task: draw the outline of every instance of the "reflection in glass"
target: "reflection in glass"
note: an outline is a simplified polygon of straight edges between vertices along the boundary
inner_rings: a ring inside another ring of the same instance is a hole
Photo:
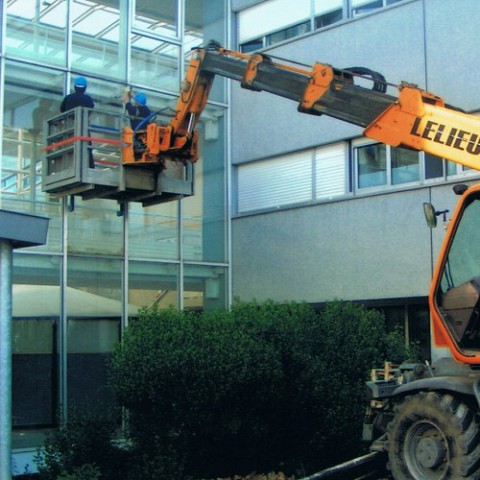
[[[167,203],[145,208],[140,204],[136,203],[131,203],[129,207],[129,253],[132,258],[149,259],[178,259],[179,255],[178,220],[178,202],[169,202]]]
[[[42,149],[45,145],[44,130],[46,120],[57,113],[63,94],[62,90],[64,78],[62,73],[28,65],[11,62],[7,62],[5,72],[2,156],[0,190],[2,198],[1,207],[16,211],[47,216],[51,219],[49,227],[48,245],[36,248],[42,250],[59,250],[61,238],[60,225],[61,225],[60,208],[61,202],[50,199],[41,189],[41,174],[43,153]]]
[[[182,200],[183,237],[182,241],[185,259],[218,262],[224,262],[226,258],[226,238],[225,205],[226,199],[225,182],[224,124],[223,108],[208,107],[205,112],[199,125],[200,139],[200,150],[201,157],[195,165],[195,196]]]
[[[13,441],[14,448],[34,444],[37,439],[34,430],[53,425],[56,420],[58,400],[58,357],[57,353],[60,306],[60,290],[59,285],[61,266],[59,257],[22,254],[16,253],[13,260],[12,315],[13,319],[12,334],[12,419],[14,428]]]
[[[95,2],[88,0],[73,0],[72,7],[72,23],[73,27],[72,38],[72,69],[81,71],[97,73],[101,71],[104,76],[116,78],[124,78],[125,74],[124,69],[126,58],[125,51],[120,44],[121,23],[123,22],[126,11],[119,12],[119,0],[99,0]]]
[[[179,69],[180,47],[143,35],[133,34],[131,40],[131,70],[130,75],[132,83],[146,86],[154,88],[169,90],[177,93],[179,89]]]
[[[162,0],[162,2],[158,2],[154,0],[137,0],[135,6],[135,15],[133,24],[135,29],[147,30],[158,35],[175,37],[177,34],[177,0]]]
[[[120,321],[122,312],[121,275],[121,261],[103,259],[70,257],[68,261],[67,298],[66,303],[68,323],[67,330],[67,389],[69,406],[79,408],[93,408],[97,411],[111,411],[115,402],[113,393],[108,385],[107,376],[107,362],[114,346],[119,341],[120,331]]]
[[[117,255],[118,256],[123,254],[123,217],[118,215],[119,205],[111,200],[94,199],[85,201],[76,196],[74,211],[68,213],[68,229],[67,248],[69,252],[81,253]]]
[[[460,285],[475,277],[480,277],[480,243],[472,240],[476,238],[475,232],[478,227],[480,219],[480,200],[477,198],[469,204],[462,214],[461,221],[455,233],[444,269],[441,286],[444,293],[451,289]]]
[[[185,0],[185,33],[183,42],[184,50],[187,54],[192,48],[206,45],[210,40],[214,40],[225,46],[226,41],[225,22],[226,15],[224,0]],[[225,101],[225,80],[218,76],[214,82],[212,90],[210,94],[210,99],[222,102]]]
[[[58,65],[66,65],[66,38],[67,0],[58,0],[47,2],[40,0],[8,0],[7,5],[6,51],[8,56],[30,59],[40,62]]]
[[[133,307],[149,307],[156,304],[159,308],[164,309],[172,307],[178,308],[178,265],[154,263],[152,262],[138,262],[132,261],[129,265],[129,304]]]
[[[358,187],[361,188],[376,186],[381,185],[385,185],[387,181],[386,170],[386,146],[379,144],[362,146],[357,149],[358,161]]]
[[[447,327],[454,338],[462,348],[469,348],[478,349],[480,345],[480,337],[478,317],[478,308],[480,301],[480,246],[475,240],[480,218],[480,203],[478,195],[468,197],[459,223],[454,231],[454,235],[447,257],[444,262],[441,282],[436,293],[436,298]]]
[[[440,178],[444,177],[444,162],[442,158],[436,156],[431,154],[426,153],[424,154],[425,162],[425,178],[428,179],[436,178]]]
[[[206,311],[210,310],[223,309],[227,308],[226,279],[227,281],[226,269],[222,267],[212,267],[197,265],[186,265],[184,269],[184,288],[183,301],[185,310]]]
[[[418,152],[401,148],[391,148],[392,178],[392,183],[393,185],[411,182],[419,180],[419,156]]]

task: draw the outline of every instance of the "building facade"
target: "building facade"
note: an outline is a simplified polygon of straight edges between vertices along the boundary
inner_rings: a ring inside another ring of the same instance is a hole
[[[388,147],[365,139],[360,128],[325,116],[317,117],[297,113],[295,103],[268,94],[244,90],[232,84],[232,126],[231,137],[233,194],[232,242],[233,295],[243,299],[303,300],[315,304],[337,299],[357,301],[383,309],[390,323],[405,325],[410,338],[421,342],[424,355],[429,355],[429,318],[427,298],[432,270],[445,231],[442,227],[430,232],[423,219],[423,202],[431,202],[440,210],[453,210],[456,200],[451,188],[453,184],[478,181],[478,172],[422,153]],[[245,51],[259,49],[274,58],[293,60],[310,69],[316,61],[339,68],[364,67],[381,73],[391,85],[406,81],[444,97],[446,102],[474,114],[480,108],[480,95],[474,85],[478,67],[474,61],[476,35],[473,20],[480,12],[480,4],[472,0],[300,0],[294,4],[285,0],[233,0],[232,6],[236,14],[238,46]],[[390,85],[387,92],[398,97],[398,90]]]
[[[229,303],[229,249],[227,139],[227,90],[225,81],[217,80],[199,127],[202,156],[196,167],[195,196],[144,208],[138,203],[129,203],[124,209],[113,200],[59,198],[42,192],[41,175],[46,120],[58,114],[62,98],[71,91],[76,76],[85,76],[96,110],[105,118],[124,115],[122,99],[126,87],[146,93],[150,110],[166,118],[172,115],[191,49],[213,38],[227,45],[229,8],[226,0],[14,0],[1,3],[0,71],[1,173],[0,208],[50,217],[48,244],[15,252],[13,270],[13,444],[17,473],[23,473],[21,455],[33,452],[41,444],[44,431],[56,425],[59,415],[70,407],[111,408],[114,401],[107,385],[105,361],[131,317],[141,308],[156,303],[162,308],[172,307],[201,310],[226,307]]]
[[[130,319],[143,307],[156,303],[162,308],[214,309],[228,307],[232,299],[249,300],[305,301],[317,305],[335,299],[352,300],[383,309],[391,325],[404,325],[410,339],[420,340],[425,356],[429,355],[429,316],[427,300],[430,277],[445,232],[441,227],[431,232],[424,223],[422,203],[431,202],[440,210],[454,208],[453,184],[478,182],[478,173],[432,156],[377,144],[364,138],[359,128],[333,119],[300,114],[292,102],[269,94],[243,90],[236,83],[217,78],[200,126],[201,161],[196,165],[196,191],[193,197],[145,208],[134,202],[121,209],[113,200],[56,198],[41,191],[41,176],[45,120],[58,113],[59,105],[78,74],[88,79],[88,91],[102,115],[123,115],[122,97],[126,86],[147,94],[149,107],[163,118],[172,113],[190,49],[213,39],[226,46],[248,52],[257,50],[310,67],[317,61],[341,68],[360,66],[381,72],[392,85],[407,81],[444,97],[448,103],[472,113],[480,112],[480,93],[473,87],[477,72],[475,20],[480,12],[478,0],[122,0],[8,0],[1,5],[0,67],[1,171],[0,208],[50,217],[48,245],[15,252],[13,298],[13,444],[18,474],[42,440],[44,431],[56,426],[59,414],[70,406],[108,409],[115,402],[107,386],[105,361]]]

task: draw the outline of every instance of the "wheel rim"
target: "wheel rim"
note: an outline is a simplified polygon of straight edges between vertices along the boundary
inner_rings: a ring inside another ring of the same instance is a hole
[[[441,429],[435,424],[429,421],[422,420],[413,424],[409,429],[405,437],[404,450],[404,454],[405,462],[410,473],[415,480],[440,480],[445,478],[449,467],[450,451],[448,441]]]

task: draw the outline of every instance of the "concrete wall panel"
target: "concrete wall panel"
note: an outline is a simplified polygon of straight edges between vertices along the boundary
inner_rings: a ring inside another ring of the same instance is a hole
[[[346,300],[392,298],[427,295],[431,273],[430,252],[430,231],[423,220],[423,202],[429,200],[429,189],[419,190],[351,200],[235,219],[233,223],[233,294],[242,299],[303,300],[313,302],[327,301],[337,298]]]

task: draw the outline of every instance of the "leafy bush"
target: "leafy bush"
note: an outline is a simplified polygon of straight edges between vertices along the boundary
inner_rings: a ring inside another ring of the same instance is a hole
[[[68,422],[60,426],[50,435],[46,439],[44,448],[39,450],[35,456],[35,460],[39,474],[41,480],[96,480],[100,478],[104,480],[112,480],[120,478],[124,463],[125,455],[111,443],[116,433],[115,423],[91,412],[73,412],[69,413]]]
[[[230,311],[199,314],[151,309],[144,310],[127,331],[124,340],[114,353],[111,366],[111,381],[121,405],[128,408],[130,432],[134,447],[134,470],[141,479],[184,480],[190,476],[210,477],[278,467],[282,462],[291,468],[305,465],[309,470],[348,458],[358,449],[364,410],[364,383],[370,368],[381,365],[385,357],[384,319],[380,314],[349,303],[334,302],[318,315],[308,304],[267,302],[263,304],[252,303],[236,303]]]

